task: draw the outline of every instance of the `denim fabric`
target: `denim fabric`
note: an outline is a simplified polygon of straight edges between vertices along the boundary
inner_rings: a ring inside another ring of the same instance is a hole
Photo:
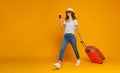
[[[64,34],[64,39],[62,43],[62,47],[60,51],[59,60],[62,60],[63,58],[64,53],[67,43],[68,45],[69,41],[72,46],[75,53],[77,59],[79,59],[80,56],[79,55],[76,45],[76,39],[74,35],[75,34]]]

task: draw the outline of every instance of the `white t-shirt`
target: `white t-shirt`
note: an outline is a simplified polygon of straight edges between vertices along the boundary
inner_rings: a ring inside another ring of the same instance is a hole
[[[75,25],[78,25],[78,23],[76,19],[73,20],[69,22],[68,21],[64,21],[64,25],[66,25],[65,31],[64,34],[67,33],[75,34],[74,33]]]

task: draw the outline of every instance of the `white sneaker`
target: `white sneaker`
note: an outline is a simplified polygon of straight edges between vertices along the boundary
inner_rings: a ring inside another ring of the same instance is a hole
[[[52,65],[56,67],[56,68],[60,68],[60,63],[55,63]]]
[[[76,62],[76,66],[79,66],[80,64],[80,60],[77,60]]]

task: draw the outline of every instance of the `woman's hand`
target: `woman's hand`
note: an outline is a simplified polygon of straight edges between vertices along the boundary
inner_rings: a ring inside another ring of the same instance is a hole
[[[62,29],[66,28],[64,27],[66,26],[62,24],[62,14],[60,12],[58,15],[58,21],[61,28]]]

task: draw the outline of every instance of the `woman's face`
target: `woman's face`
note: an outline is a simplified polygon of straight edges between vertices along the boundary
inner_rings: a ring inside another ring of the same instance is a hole
[[[66,14],[69,16],[71,16],[71,11],[66,11]]]

